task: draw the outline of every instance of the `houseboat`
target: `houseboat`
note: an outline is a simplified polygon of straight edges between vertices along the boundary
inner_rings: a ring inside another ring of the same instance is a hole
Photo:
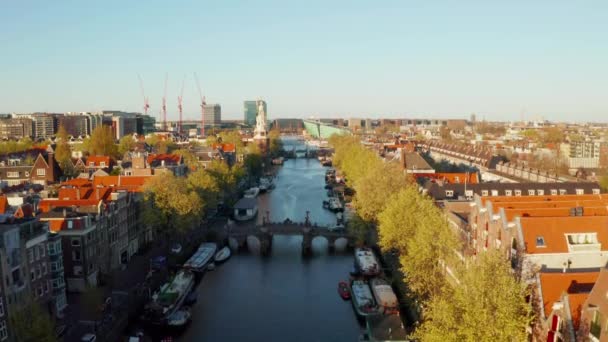
[[[354,280],[351,285],[351,299],[353,307],[358,317],[363,318],[369,316],[374,315],[378,313],[378,308],[372,294],[369,286],[367,282],[363,280]]]
[[[368,248],[355,248],[355,263],[356,267],[360,270],[361,274],[369,277],[378,275],[380,271],[380,267],[378,262],[372,250]]]
[[[398,313],[398,301],[396,296],[391,286],[384,279],[380,278],[375,278],[370,281],[370,286],[379,308],[379,313],[390,314],[394,314]]]
[[[335,212],[343,211],[344,209],[342,204],[338,198],[336,197],[330,197],[328,201],[329,203],[329,209]]]
[[[199,273],[203,273],[207,268],[208,263],[214,258],[217,249],[217,245],[214,243],[202,243],[197,250],[188,260],[184,265],[184,268],[189,269],[195,272]]]
[[[268,177],[264,177],[260,179],[260,181],[259,190],[262,192],[268,191],[274,187],[274,185],[272,181],[272,178]]]
[[[235,220],[240,221],[245,221],[253,219],[257,215],[258,211],[258,207],[257,200],[253,198],[241,198],[234,206],[234,216]]]
[[[168,321],[166,320],[181,308],[186,298],[193,288],[195,280],[193,273],[187,270],[181,270],[171,279],[167,283],[163,284],[158,292],[154,293],[151,301],[147,306],[146,310],[148,319],[156,323],[162,323]]]

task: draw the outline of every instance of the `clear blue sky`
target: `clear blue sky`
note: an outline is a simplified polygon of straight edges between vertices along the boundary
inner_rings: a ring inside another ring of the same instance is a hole
[[[507,120],[540,116],[555,120],[608,120],[608,1],[486,1],[315,1],[77,1],[35,1],[5,1],[0,8],[0,112],[124,110],[141,111],[142,103],[137,75],[141,73],[151,105],[151,114],[158,115],[165,73],[169,73],[168,97],[170,118],[176,118],[176,99],[185,74],[184,109],[187,118],[198,118],[198,95],[192,74],[197,71],[208,103],[221,103],[224,118],[242,118],[242,100],[264,97],[271,117],[343,116],[392,117],[464,117],[476,112],[479,118]]]

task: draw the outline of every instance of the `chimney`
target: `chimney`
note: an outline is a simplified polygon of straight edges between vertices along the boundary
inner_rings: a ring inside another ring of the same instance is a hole
[[[96,199],[99,200],[100,198],[100,188],[98,188],[100,187],[96,188]]]
[[[56,180],[55,179],[54,171],[55,169],[54,165],[55,161],[54,154],[53,152],[49,152],[47,155],[47,161],[49,168],[46,173],[46,179],[52,181]]]

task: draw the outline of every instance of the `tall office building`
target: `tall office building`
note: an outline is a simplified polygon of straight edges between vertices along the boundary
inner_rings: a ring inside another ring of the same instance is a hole
[[[57,120],[55,115],[45,114],[33,114],[34,130],[34,136],[37,138],[41,138],[45,139],[50,137],[54,135],[57,130]]]
[[[254,126],[256,123],[256,119],[258,112],[257,101],[253,100],[254,101],[244,101],[244,123],[248,125]],[[268,117],[267,104],[265,101],[261,100],[262,104],[263,102],[264,111]]]
[[[221,123],[221,105],[219,104],[209,104],[205,105],[204,110],[205,126],[219,126]]]

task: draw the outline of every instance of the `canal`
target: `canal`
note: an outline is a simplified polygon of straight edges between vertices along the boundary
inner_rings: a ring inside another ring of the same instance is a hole
[[[213,271],[207,273],[198,287],[198,301],[192,309],[193,322],[178,340],[185,341],[357,341],[361,329],[349,302],[341,300],[337,292],[337,282],[347,278],[353,263],[352,253],[338,250],[330,255],[327,250],[327,242],[320,238],[313,240],[313,255],[307,258],[301,255],[301,237],[289,236],[275,236],[270,257],[260,257],[255,245],[250,246],[250,251],[236,253],[226,262]],[[335,215],[322,208],[322,201],[326,196],[324,177],[325,170],[316,159],[289,159],[280,169],[275,179],[276,189],[259,197],[260,217],[268,211],[272,221],[280,221],[289,218],[294,221],[303,221],[308,209],[311,221],[326,225],[335,224]]]

